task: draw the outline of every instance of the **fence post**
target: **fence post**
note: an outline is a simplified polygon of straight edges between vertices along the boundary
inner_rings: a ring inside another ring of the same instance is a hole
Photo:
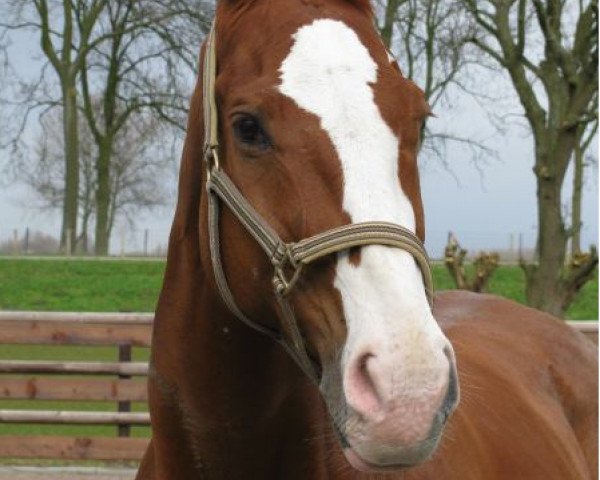
[[[131,362],[132,358],[132,348],[131,344],[123,344],[118,347],[119,350],[118,357],[119,362]],[[118,427],[118,437],[129,437],[130,435],[131,426],[128,424],[119,424]],[[118,401],[118,412],[131,412],[131,401]],[[128,379],[132,377],[129,375],[124,375],[120,374],[119,377],[121,379]]]
[[[24,241],[24,254],[27,255],[28,255],[29,251],[29,243],[30,231],[28,227],[26,227]]]
[[[120,234],[120,257],[125,257],[125,230],[123,229],[121,229]]]
[[[524,260],[523,255],[523,234],[519,232],[518,253],[519,251],[519,262],[523,261]]]
[[[148,237],[149,233],[148,229],[145,229],[144,234],[144,241],[143,252],[144,256],[148,256]]]
[[[18,255],[20,252],[20,248],[18,236],[18,231],[19,230],[15,229],[13,231],[13,253],[14,255]]]

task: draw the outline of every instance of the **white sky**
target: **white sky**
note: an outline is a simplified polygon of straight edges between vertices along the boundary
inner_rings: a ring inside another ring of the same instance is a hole
[[[523,234],[525,247],[534,247],[536,226],[535,179],[532,171],[533,163],[532,141],[523,127],[509,125],[505,134],[497,132],[479,106],[470,98],[463,95],[453,98],[453,107],[437,107],[437,117],[430,120],[432,128],[439,131],[450,129],[464,137],[488,138],[488,145],[498,152],[498,158],[489,158],[474,166],[470,150],[459,146],[450,146],[447,150],[446,161],[450,172],[434,158],[423,158],[421,170],[422,192],[426,214],[427,236],[426,244],[431,256],[435,258],[442,256],[448,230],[455,232],[463,247],[476,251],[482,249],[509,249],[511,233],[515,243],[519,234]],[[20,184],[8,185],[3,180],[0,184],[0,241],[12,237],[14,228],[23,234],[25,227],[58,236],[60,228],[60,213],[40,212],[34,208],[35,196]],[[141,249],[144,229],[149,229],[150,248],[167,243],[175,199],[174,195],[170,206],[139,218],[135,231],[116,226],[110,250],[116,254],[120,249],[123,236],[129,247]],[[582,247],[598,243],[598,166],[587,167],[583,201]],[[39,63],[31,59],[39,56],[37,40],[23,35],[11,50],[12,60],[17,68],[25,75],[34,75],[39,69]],[[566,179],[563,200],[565,208],[569,209],[571,175]],[[499,76],[485,81],[498,82],[497,88],[511,94],[510,86]],[[10,161],[8,153],[0,151],[0,168]],[[36,122],[32,122],[25,137],[35,138]],[[516,102],[511,108],[515,112],[521,112]],[[175,181],[170,171],[168,181]],[[597,159],[597,142],[593,151]]]

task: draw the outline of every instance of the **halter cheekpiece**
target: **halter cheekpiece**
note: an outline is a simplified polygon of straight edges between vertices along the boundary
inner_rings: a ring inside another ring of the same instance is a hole
[[[215,20],[206,41],[203,68],[204,154],[208,200],[208,224],[210,251],[216,284],[224,302],[233,314],[249,326],[273,338],[283,346],[315,384],[319,383],[318,369],[307,353],[305,342],[288,298],[301,274],[304,266],[323,257],[355,247],[370,245],[384,245],[405,250],[413,256],[421,271],[426,293],[431,307],[433,299],[433,282],[427,254],[421,240],[409,230],[399,225],[387,222],[362,222],[334,228],[297,242],[285,243],[251,205],[220,166],[218,154],[218,118],[215,94],[216,69]],[[228,207],[266,253],[273,266],[273,290],[282,314],[281,323],[283,332],[270,329],[251,320],[239,308],[228,285],[221,261],[219,227],[219,210],[221,201]]]

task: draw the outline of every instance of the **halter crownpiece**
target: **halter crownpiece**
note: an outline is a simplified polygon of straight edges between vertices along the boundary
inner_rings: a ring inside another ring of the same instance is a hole
[[[220,166],[218,156],[218,117],[215,93],[216,71],[215,19],[205,44],[203,71],[204,157],[206,168],[206,185],[208,196],[208,224],[210,252],[216,284],[224,302],[232,313],[249,326],[273,338],[283,346],[315,384],[319,383],[318,368],[310,358],[292,308],[288,298],[301,274],[303,267],[323,257],[356,247],[368,245],[384,245],[405,250],[413,256],[421,271],[430,307],[433,301],[433,283],[428,257],[422,242],[413,232],[399,225],[387,222],[362,222],[334,228],[297,242],[285,243],[247,200]],[[273,266],[273,290],[282,314],[282,333],[259,324],[247,317],[238,307],[228,284],[221,261],[219,227],[219,202],[225,204],[266,253]]]

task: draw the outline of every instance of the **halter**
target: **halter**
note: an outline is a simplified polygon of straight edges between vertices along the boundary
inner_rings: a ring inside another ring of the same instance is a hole
[[[305,342],[288,299],[301,274],[303,267],[328,255],[364,245],[384,245],[405,250],[413,256],[421,270],[424,284],[430,306],[432,306],[433,282],[427,254],[420,239],[407,228],[388,222],[364,222],[346,225],[328,230],[297,242],[286,243],[279,236],[251,205],[220,166],[218,155],[218,117],[215,95],[216,67],[215,20],[206,42],[203,69],[203,104],[205,137],[204,152],[208,199],[208,226],[211,257],[216,283],[224,303],[235,316],[250,327],[274,339],[282,345],[315,384],[319,383],[318,368],[308,355]],[[221,261],[219,227],[219,214],[220,202],[224,203],[232,212],[265,252],[273,266],[273,290],[282,314],[281,322],[283,333],[259,324],[247,317],[238,307],[228,284]]]

